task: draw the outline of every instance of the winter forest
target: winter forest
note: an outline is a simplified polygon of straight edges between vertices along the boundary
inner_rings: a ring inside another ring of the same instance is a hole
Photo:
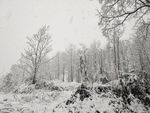
[[[45,23],[44,25],[40,26],[38,30],[29,36],[24,36],[26,43],[24,48],[20,55],[20,56],[16,63],[11,65],[10,69],[7,74],[1,75],[0,82],[0,113],[150,113],[150,15],[150,0],[89,0],[89,3],[96,2],[99,7],[95,9],[95,18],[98,18],[97,25],[99,31],[106,40],[106,44],[102,48],[102,41],[94,40],[88,46],[83,43],[76,44],[70,43],[64,51],[58,51],[54,54],[50,54],[56,49],[53,46],[53,37],[51,34],[51,25]],[[123,39],[121,38],[126,36],[130,34],[129,38]],[[131,24],[132,28],[130,30],[129,28]],[[128,33],[132,31],[132,33]]]

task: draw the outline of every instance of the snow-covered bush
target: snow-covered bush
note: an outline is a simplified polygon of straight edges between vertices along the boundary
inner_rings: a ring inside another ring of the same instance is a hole
[[[35,85],[35,89],[43,89],[52,91],[59,90],[57,91],[62,91],[63,89],[63,87],[59,86],[58,86],[52,81],[41,80],[37,81]]]
[[[81,84],[81,86],[79,86],[75,92],[71,97],[71,98],[66,101],[66,105],[72,104],[77,101],[75,100],[79,98],[80,101],[82,101],[86,98],[89,98],[91,96],[90,91],[85,85]]]
[[[150,76],[149,74],[144,72],[140,72],[140,73],[136,75],[132,73],[125,73],[121,75],[117,83],[117,86],[113,87],[112,88],[113,93],[117,96],[120,97],[122,97],[124,103],[126,104],[130,104],[130,103],[132,99],[130,99],[129,95],[131,94],[136,98],[140,100],[143,104],[148,105],[150,106],[150,92],[149,94],[150,88]]]
[[[35,89],[46,89],[50,90],[54,85],[54,84],[55,83],[44,80],[38,80],[35,85]]]
[[[34,85],[29,85],[23,84],[21,85],[13,91],[15,93],[26,94],[30,94],[35,90],[34,86],[35,87]]]
[[[9,73],[6,75],[5,75],[3,79],[2,80],[2,81],[0,85],[0,91],[3,92],[8,93],[14,90],[17,85],[17,81],[15,80],[13,76],[15,76],[13,74]]]

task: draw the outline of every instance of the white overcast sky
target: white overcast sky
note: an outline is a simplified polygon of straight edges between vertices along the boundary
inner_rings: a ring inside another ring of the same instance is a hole
[[[32,36],[33,33],[36,33],[39,28],[43,25],[50,25],[50,28],[49,33],[51,34],[53,42],[53,52],[55,52],[59,50],[65,50],[69,43],[72,43],[76,45],[79,43],[83,43],[87,45],[89,45],[92,41],[96,40],[100,40],[102,45],[104,45],[106,41],[104,37],[102,35],[98,26],[98,18],[96,15],[96,9],[99,7],[98,0],[43,0],[0,0],[0,74],[3,74],[9,71],[11,65],[16,63],[19,58],[20,58],[20,54],[26,46],[26,36]]]

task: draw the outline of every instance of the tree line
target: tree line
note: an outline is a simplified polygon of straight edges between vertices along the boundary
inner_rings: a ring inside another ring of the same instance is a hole
[[[143,70],[149,72],[150,68],[150,40],[149,25],[150,25],[149,21],[150,1],[148,0],[98,0],[101,5],[101,9],[97,11],[100,20],[98,24],[102,30],[103,34],[107,39],[107,43],[104,49],[101,48],[100,42],[96,41],[91,44],[89,48],[82,44],[78,47],[72,44],[63,52],[58,52],[51,60],[47,56],[51,49],[51,38],[47,31],[49,27],[45,26],[39,29],[38,33],[33,35],[33,37],[27,39],[27,48],[20,58],[20,62],[12,66],[11,71],[14,75],[20,77],[24,80],[24,78],[30,78],[33,84],[40,78],[53,80],[54,79],[58,79],[64,81],[71,81],[82,82],[84,78],[88,78],[93,82],[100,80],[100,78],[105,77],[109,80],[117,79],[122,72],[131,72],[139,70]],[[135,20],[134,33],[129,40],[122,40],[121,38],[124,32],[125,28],[125,23],[133,19]]]

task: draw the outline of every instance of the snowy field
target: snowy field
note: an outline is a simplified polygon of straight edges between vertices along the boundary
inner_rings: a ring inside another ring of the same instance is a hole
[[[112,83],[114,87],[120,87],[118,82],[116,80],[115,82],[116,86],[115,86],[113,82],[103,85],[94,83],[92,88],[89,86],[87,87],[82,84],[73,82],[66,82],[56,81],[52,81],[50,82],[44,82],[38,83],[34,85],[25,85],[25,84],[20,86],[12,92],[8,93],[2,93],[1,91],[0,98],[0,113],[150,113],[150,109],[149,105],[144,104],[143,102],[131,93],[128,94],[127,99],[127,103],[125,103],[125,100],[123,94],[119,97],[118,94],[113,93],[112,88]],[[130,81],[131,83],[131,78]]]

